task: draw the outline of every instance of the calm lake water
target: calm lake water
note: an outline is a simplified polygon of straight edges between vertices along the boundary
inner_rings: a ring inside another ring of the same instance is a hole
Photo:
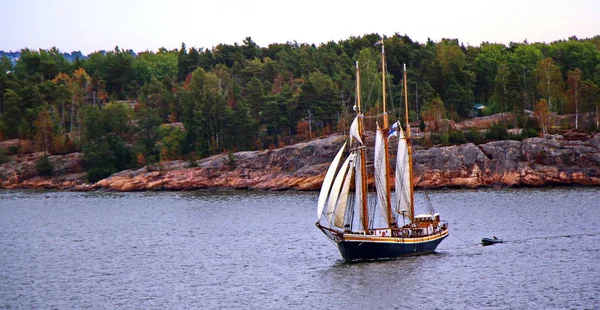
[[[438,212],[449,222],[451,233],[434,254],[389,261],[348,264],[343,263],[337,249],[315,226],[317,193],[216,191],[135,193],[0,191],[0,309],[196,309],[200,308],[305,309],[318,308],[341,309],[480,309],[484,308],[517,309],[600,309],[600,188],[554,188],[541,189],[450,190],[427,192]],[[481,238],[493,236],[505,239],[506,243],[484,247],[479,244]],[[423,206],[423,191],[416,195],[417,205]]]

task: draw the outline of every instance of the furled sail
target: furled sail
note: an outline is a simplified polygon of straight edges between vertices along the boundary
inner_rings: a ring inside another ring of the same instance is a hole
[[[396,211],[402,213],[407,218],[411,218],[410,197],[410,191],[412,190],[412,186],[410,178],[407,141],[401,126],[398,125],[398,143],[396,164],[395,177],[395,193]]]
[[[340,161],[342,155],[347,143],[345,143],[340,149],[329,167],[323,182],[318,200],[317,216],[317,220],[320,220],[327,198],[331,189],[332,183],[335,176],[335,173]]]
[[[375,175],[375,183],[377,195],[377,205],[381,207],[383,217],[386,221],[386,223],[388,219],[387,196],[388,187],[387,189],[387,171],[386,166],[388,162],[387,157],[388,155],[385,151],[384,139],[387,138],[383,132],[383,130],[377,124],[377,129],[375,143],[375,151],[374,149],[375,157],[374,165]],[[391,223],[387,223],[388,225]]]
[[[328,221],[331,225],[332,219],[333,212],[337,204],[338,199],[340,195],[340,192],[342,188],[343,182],[345,178],[349,163],[350,159],[350,155],[344,162],[338,173],[332,186],[327,205],[327,208],[325,213]]]
[[[355,168],[354,166],[356,154],[355,152],[350,154],[349,159],[350,169],[348,169],[346,176],[345,175],[343,186],[342,186],[338,201],[334,211],[334,226],[341,228],[344,228],[344,216],[345,216],[348,197],[350,191],[350,187]]]

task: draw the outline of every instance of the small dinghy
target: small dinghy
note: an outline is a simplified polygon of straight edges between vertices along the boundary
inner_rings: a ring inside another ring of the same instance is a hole
[[[493,238],[483,238],[481,242],[482,242],[483,245],[490,245],[498,243],[503,243],[503,240],[499,239],[498,238],[494,236]]]

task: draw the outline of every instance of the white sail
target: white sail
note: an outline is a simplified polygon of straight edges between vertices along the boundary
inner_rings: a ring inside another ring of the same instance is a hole
[[[367,197],[363,197],[363,193],[361,189],[363,186],[362,173],[361,166],[365,163],[362,163],[361,157],[358,152],[355,157],[355,166],[354,164],[355,170],[355,202],[354,204],[359,211],[359,219],[362,224],[364,216],[363,211],[361,207],[363,203],[363,199],[367,199]]]
[[[365,145],[364,144],[360,136],[359,130],[359,120],[360,114],[354,118],[354,119],[350,127],[350,136],[355,138],[361,145]]]
[[[402,128],[398,125],[398,136],[399,138],[398,143],[395,176],[395,199],[397,212],[401,212],[406,218],[411,218],[410,197],[410,192],[412,187],[409,170],[408,153],[407,141]]]
[[[383,217],[387,222],[388,218],[387,197],[387,171],[386,166],[388,162],[387,157],[388,155],[385,151],[384,141],[387,137],[386,138],[378,124],[377,129],[375,143],[375,156],[374,161],[375,179],[375,183],[377,195],[377,205],[381,207]],[[386,223],[389,225],[391,223]]]
[[[341,228],[344,228],[344,218],[346,211],[348,197],[352,180],[352,177],[354,173],[354,157],[356,157],[356,153],[354,153],[349,156],[350,162],[350,169],[348,169],[346,176],[345,175],[343,186],[342,186],[338,201],[334,211],[334,226]]]
[[[327,205],[327,208],[325,213],[328,221],[331,224],[332,215],[338,200],[342,186],[348,167],[350,159],[350,155],[344,162],[339,170],[334,182],[332,186]]]
[[[328,195],[330,191],[335,174],[337,168],[342,155],[347,143],[345,143],[340,149],[329,167],[323,182],[318,200],[317,216],[317,220],[321,219],[322,214]]]

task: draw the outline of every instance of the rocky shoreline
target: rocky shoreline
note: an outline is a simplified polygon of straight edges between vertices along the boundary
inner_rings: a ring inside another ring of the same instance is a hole
[[[93,184],[86,183],[82,153],[49,156],[49,160],[54,167],[54,177],[38,177],[35,166],[39,154],[15,156],[14,160],[0,165],[0,188],[11,189],[53,189],[83,191],[105,190],[118,191],[140,191],[214,189],[296,190],[303,191],[318,190],[331,160],[346,138],[340,135],[332,135],[327,137],[272,150],[237,152],[231,157],[226,154],[218,155],[197,161],[194,167],[187,161],[176,160],[162,163],[149,168],[122,171]],[[417,145],[414,149],[414,179],[417,188],[435,188],[456,187],[460,188],[574,185],[600,186],[600,133],[592,137],[580,137],[571,140],[561,136],[551,136],[544,138],[531,138],[520,141],[507,140],[490,142],[477,145],[471,143],[454,146],[424,148]],[[373,139],[372,134],[367,140]]]

